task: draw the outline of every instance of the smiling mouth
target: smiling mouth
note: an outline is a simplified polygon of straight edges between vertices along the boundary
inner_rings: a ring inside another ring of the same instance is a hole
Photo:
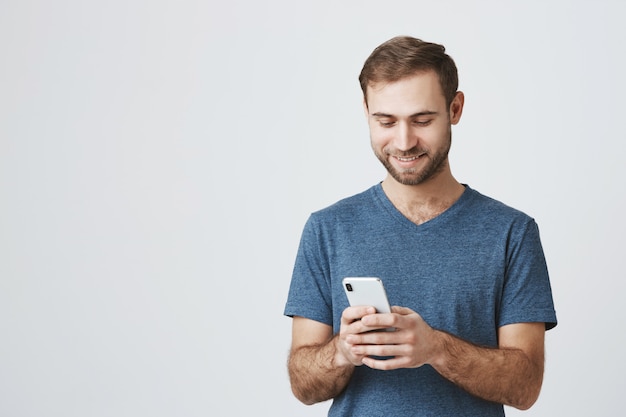
[[[422,155],[423,157],[424,153],[421,154],[408,157],[394,156],[396,159],[402,162],[410,162],[419,159]]]

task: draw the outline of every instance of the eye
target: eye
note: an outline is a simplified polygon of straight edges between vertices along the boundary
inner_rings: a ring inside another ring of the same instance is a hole
[[[413,123],[418,126],[428,126],[432,121],[432,119],[427,119],[429,120],[415,120]]]
[[[391,126],[395,125],[395,121],[387,121],[379,120],[379,124],[383,127],[393,127]]]

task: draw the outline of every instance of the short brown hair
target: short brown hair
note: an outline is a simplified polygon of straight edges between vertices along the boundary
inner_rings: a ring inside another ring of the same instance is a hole
[[[394,82],[420,72],[432,70],[437,74],[448,108],[456,94],[458,87],[458,77],[457,68],[452,58],[445,53],[445,46],[438,44],[426,42],[419,39],[407,36],[399,36],[391,39],[378,46],[366,60],[359,77],[359,81],[366,101],[367,101],[367,86],[380,82]]]

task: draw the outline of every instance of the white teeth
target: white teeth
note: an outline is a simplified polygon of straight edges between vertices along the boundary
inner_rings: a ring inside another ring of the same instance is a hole
[[[410,157],[411,158],[395,157],[399,160],[403,162],[407,162],[415,160],[419,158],[419,154],[418,156]]]

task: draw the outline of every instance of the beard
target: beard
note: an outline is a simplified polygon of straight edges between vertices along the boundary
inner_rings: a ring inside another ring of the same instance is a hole
[[[444,170],[447,165],[448,156],[451,146],[451,129],[447,135],[447,141],[445,145],[432,154],[426,149],[415,147],[407,151],[398,151],[389,147],[384,147],[381,153],[374,149],[375,155],[383,165],[391,176],[398,182],[404,185],[418,185],[434,177]],[[400,170],[393,166],[390,160],[393,157],[411,158],[421,155],[420,158],[428,158],[426,166],[419,168],[410,168]]]

